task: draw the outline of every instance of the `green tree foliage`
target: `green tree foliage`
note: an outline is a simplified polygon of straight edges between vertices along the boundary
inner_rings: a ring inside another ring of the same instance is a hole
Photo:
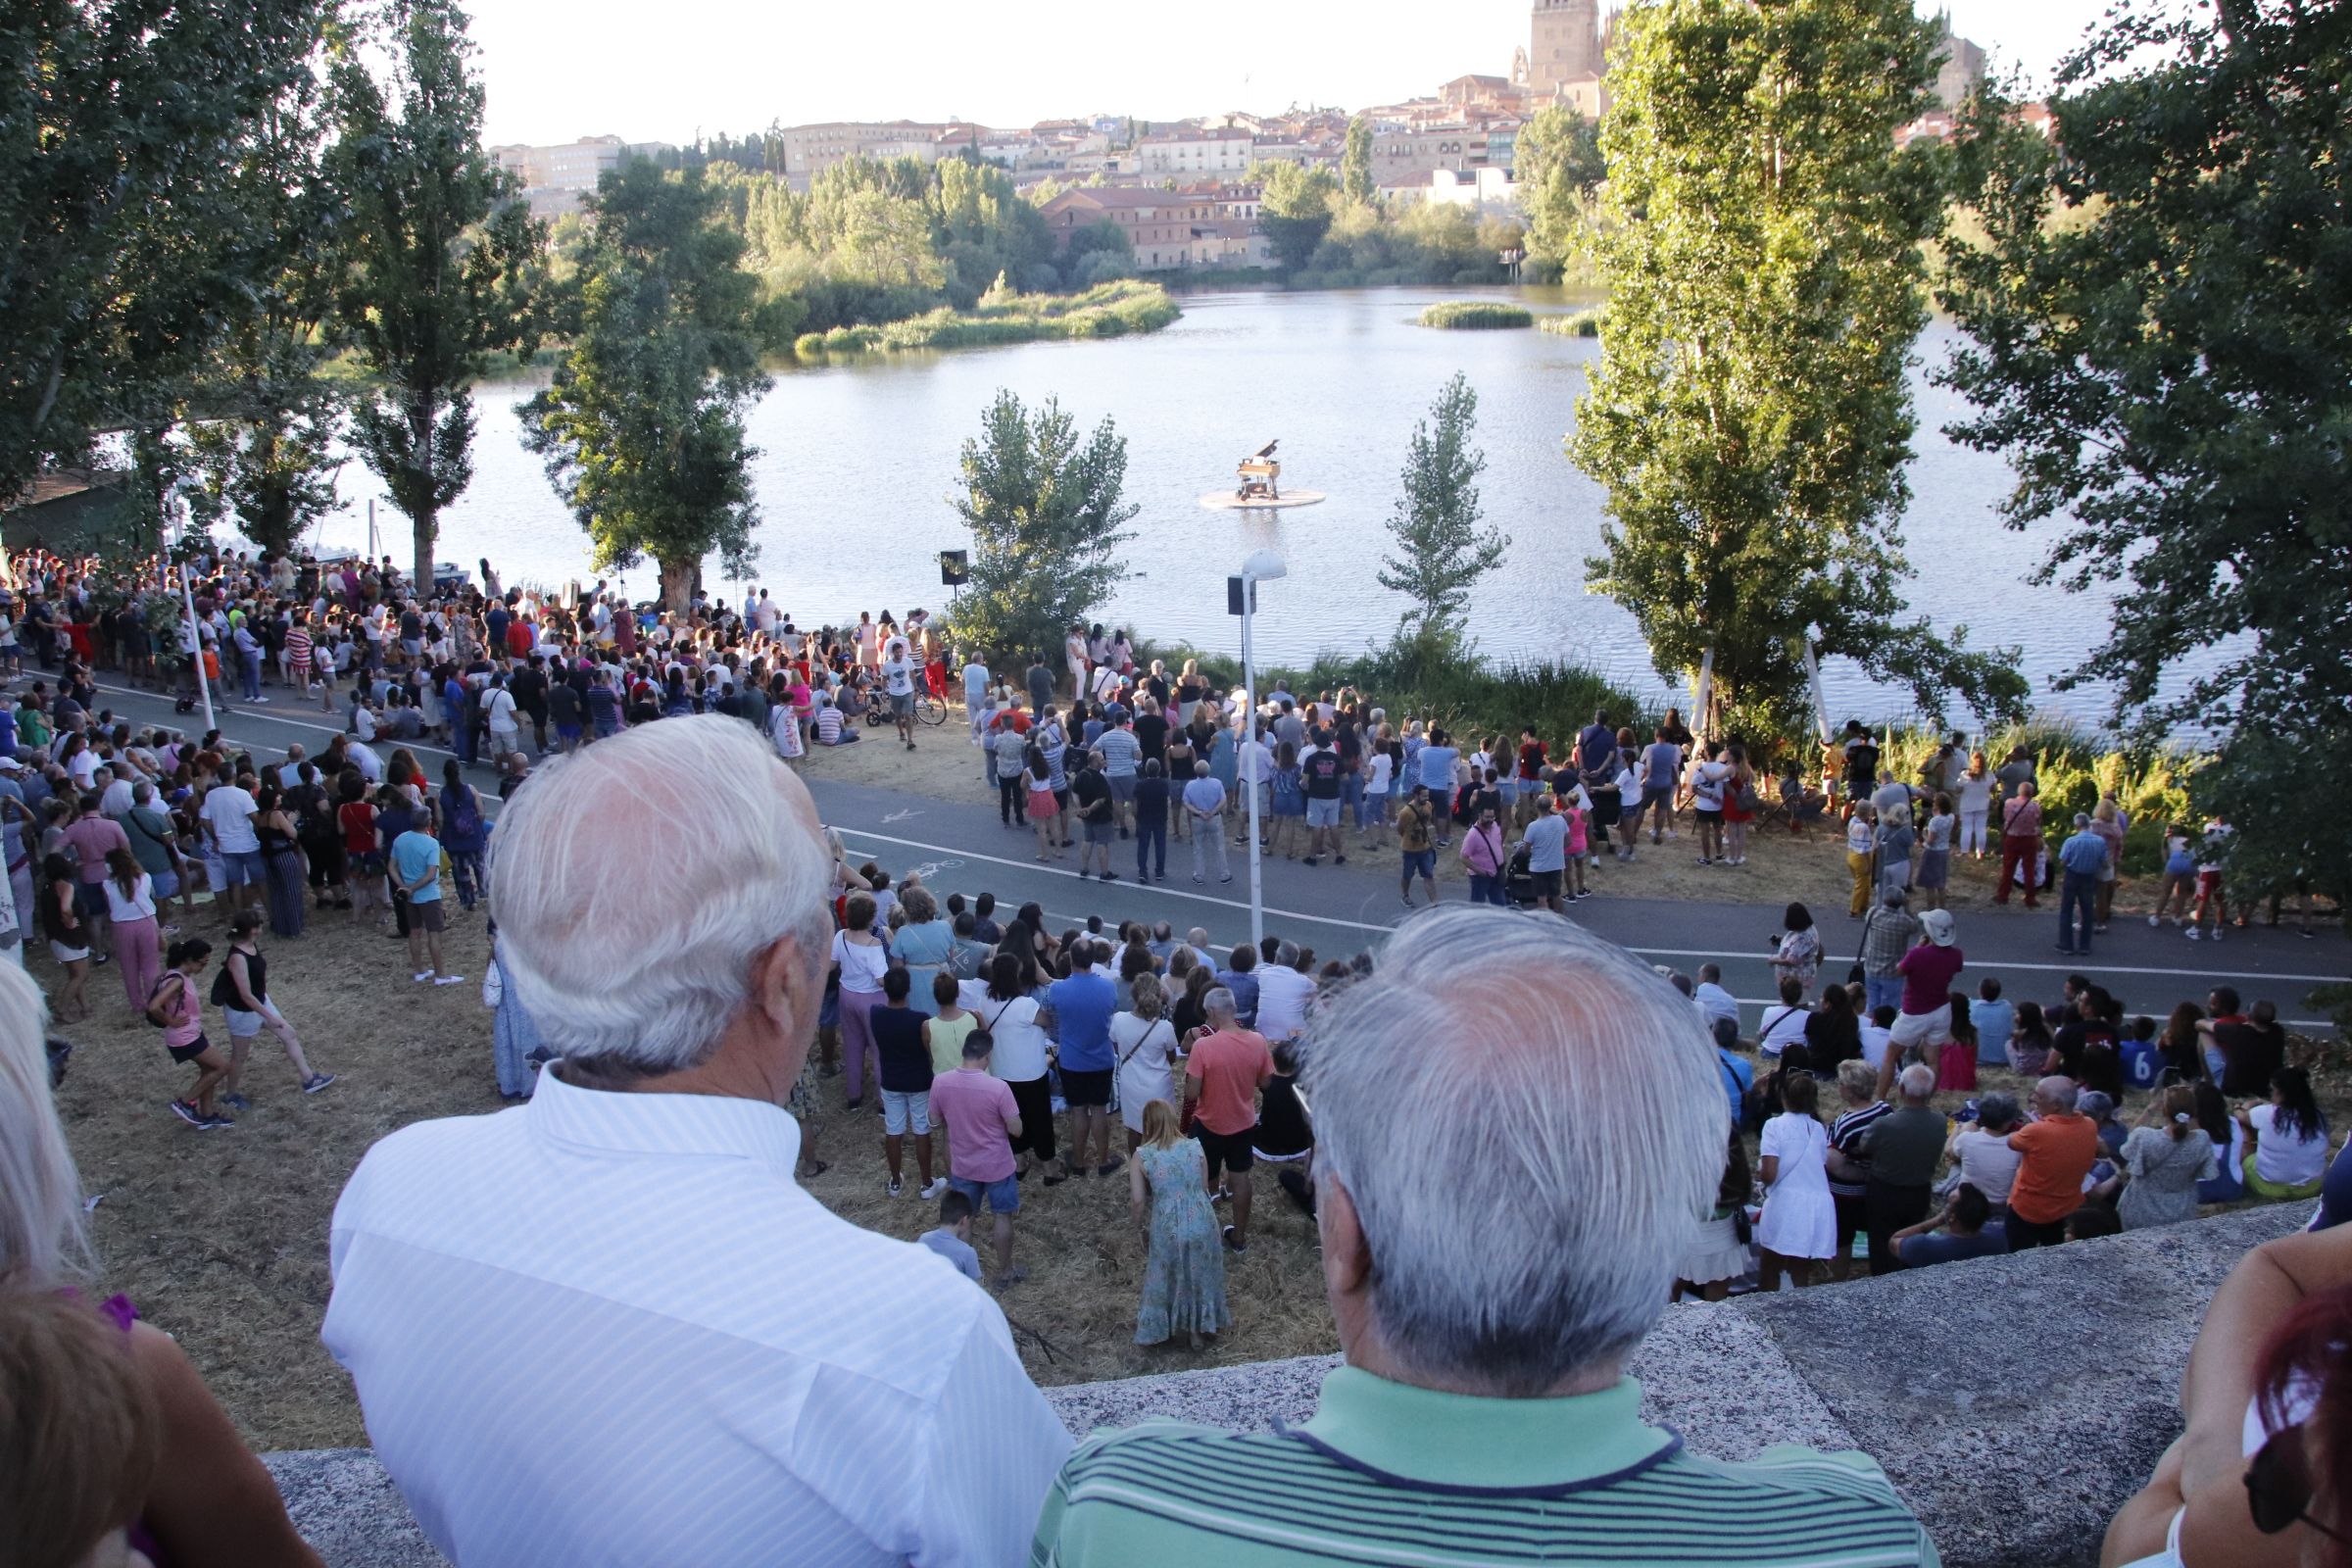
[[[1082,228],[1071,230],[1063,247],[1060,265],[1066,283],[1074,289],[1135,275],[1133,245],[1125,229],[1107,218]]]
[[[1249,177],[1261,185],[1260,222],[1283,271],[1292,274],[1304,268],[1332,223],[1340,183],[1327,169],[1307,170],[1292,164],[1267,163],[1253,166]]]
[[[1577,255],[1591,226],[1593,198],[1607,172],[1597,126],[1570,104],[1552,104],[1544,106],[1520,132],[1515,145],[1515,174],[1529,225],[1526,248],[1538,270],[1552,277],[1561,274]]]
[[[638,158],[604,175],[590,207],[595,238],[586,269],[582,326],[548,387],[518,407],[524,445],[544,459],[551,484],[589,534],[598,569],[625,567],[650,555],[660,564],[664,603],[682,612],[705,557],[716,552],[732,576],[746,575],[757,552],[750,537],[757,520],[743,415],[770,383],[758,368],[758,281],[740,267],[743,238],[718,219],[721,198],[697,170],[669,173]]]
[[[1498,283],[1508,280],[1498,258],[1504,250],[1516,248],[1524,239],[1518,225],[1499,219],[1477,219],[1467,207],[1416,201],[1392,208],[1360,203],[1339,203],[1305,270],[1293,280],[1300,287],[1351,287],[1413,283]]]
[[[1125,526],[1141,509],[1122,499],[1127,458],[1125,441],[1107,416],[1083,441],[1071,416],[1052,398],[1032,413],[1010,392],[1001,390],[984,415],[980,434],[963,443],[959,486],[950,503],[972,531],[971,576],[953,612],[957,639],[1004,665],[1057,648],[1069,624],[1089,620],[1128,572],[1120,546],[1133,536]]]
[[[246,216],[244,272],[255,280],[244,309],[228,325],[216,353],[198,372],[191,400],[199,415],[187,427],[188,465],[198,482],[187,496],[194,519],[208,528],[227,520],[265,554],[284,554],[336,504],[334,441],[340,417],[337,395],[318,373],[327,351],[320,331],[332,311],[340,254],[342,198],[324,176],[323,80],[315,73],[291,78],[277,100],[253,121],[232,177],[238,207]]]
[[[385,485],[393,506],[412,519],[416,581],[430,582],[440,514],[469,483],[475,419],[470,391],[492,351],[534,346],[538,329],[531,306],[545,237],[482,147],[483,98],[463,13],[452,0],[390,0],[376,19],[388,66],[382,81],[368,69],[362,39],[354,38],[336,55],[331,79],[338,137],[328,154],[327,172],[347,202],[347,253],[334,325],[373,383],[352,408],[351,444]]]
[[[1372,128],[1366,117],[1359,115],[1350,119],[1347,128],[1345,147],[1340,172],[1340,196],[1349,203],[1370,204],[1376,202],[1377,192],[1372,168]]]
[[[86,460],[92,430],[126,420],[151,429],[178,384],[202,363],[256,283],[233,176],[248,126],[306,73],[324,8],[316,0],[199,0],[165,6],[142,0],[14,0],[0,12],[0,497],[18,492],[46,462]]]
[[[1756,734],[1797,729],[1804,711],[1801,637],[1818,625],[1824,651],[1910,688],[1922,709],[1939,715],[1956,695],[1989,719],[2017,712],[2027,690],[2011,656],[1965,652],[1965,629],[1903,620],[1901,535],[1912,416],[1903,369],[1925,317],[1920,247],[1940,225],[1942,180],[1931,149],[1896,150],[1893,132],[1927,105],[1937,32],[1903,0],[1796,0],[1762,8],[1736,0],[1666,0],[1627,11],[1612,82],[1617,101],[1601,131],[1609,170],[1597,252],[1610,291],[1601,344],[1568,451],[1606,490],[1605,554],[1588,563],[1589,583],[1635,612],[1660,674],[1682,678],[1713,648],[1716,690],[1731,727]]]
[[[2116,583],[2123,613],[2095,617],[2101,636],[2062,683],[2112,682],[2114,719],[2149,739],[2189,722],[2221,737],[2217,760],[2191,781],[2197,805],[2238,824],[2226,870],[2240,892],[2290,889],[2298,879],[2339,901],[2352,891],[2352,841],[2330,790],[2312,788],[2311,760],[2352,747],[2352,632],[2339,609],[2352,594],[2352,339],[2345,318],[2352,288],[2352,13],[2269,0],[2229,0],[2212,10],[2124,6],[2061,71],[2048,140],[2014,122],[1997,100],[1982,104],[1962,151],[1963,196],[1983,242],[1949,248],[1943,301],[1970,339],[1942,374],[1978,411],[1949,428],[1956,440],[2006,453],[2022,480],[2002,509],[2013,528],[2063,517],[2034,576],[2076,590]],[[2220,650],[2204,675],[2180,677],[2183,659]]]
[[[1400,620],[1399,641],[1459,644],[1463,638],[1470,592],[1477,580],[1500,562],[1509,546],[1509,537],[1494,527],[1482,527],[1482,507],[1477,480],[1487,462],[1473,442],[1477,420],[1477,396],[1459,371],[1443,387],[1427,418],[1415,423],[1389,525],[1396,542],[1396,552],[1384,557],[1377,578],[1382,587],[1407,595],[1415,603]]]

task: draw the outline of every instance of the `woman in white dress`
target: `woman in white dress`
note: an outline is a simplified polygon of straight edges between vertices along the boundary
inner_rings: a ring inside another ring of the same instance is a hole
[[[1177,1102],[1174,1068],[1178,1038],[1172,1022],[1166,1017],[1166,995],[1156,976],[1145,972],[1132,980],[1132,1009],[1116,1013],[1110,1023],[1110,1037],[1115,1058],[1115,1089],[1132,1155],[1142,1143],[1144,1109],[1153,1099]]]
[[[1766,1194],[1755,1236],[1760,1252],[1759,1285],[1764,1291],[1775,1291],[1785,1271],[1799,1289],[1811,1283],[1813,1261],[1833,1258],[1837,1246],[1836,1206],[1827,1179],[1828,1135],[1815,1113],[1819,1087],[1809,1076],[1791,1076],[1783,1088],[1784,1113],[1765,1122],[1760,1143],[1760,1178]]]
[[[780,759],[797,771],[798,762],[805,756],[805,747],[796,710],[789,702],[779,702],[770,710],[770,739]]]

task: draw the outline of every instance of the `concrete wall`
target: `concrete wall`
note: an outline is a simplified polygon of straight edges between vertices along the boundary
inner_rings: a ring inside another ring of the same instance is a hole
[[[2210,1294],[2249,1248],[2299,1227],[2308,1204],[2252,1208],[2193,1223],[1868,1282],[1671,1309],[1636,1358],[1647,1419],[1677,1428],[1695,1450],[1736,1461],[1777,1442],[1864,1450],[1880,1460],[1927,1525],[1948,1568],[2066,1568],[2093,1563],[2105,1523],[2177,1434],[2176,1384]],[[1256,1428],[1311,1416],[1319,1380],[1337,1358],[1310,1358],[1047,1390],[1073,1434],[1157,1415]],[[367,1450],[319,1450],[268,1455],[296,1523],[332,1568],[432,1568],[443,1561],[418,1533],[387,1477]]]

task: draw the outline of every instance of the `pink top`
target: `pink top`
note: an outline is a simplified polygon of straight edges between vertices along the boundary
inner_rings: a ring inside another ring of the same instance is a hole
[[[166,1014],[174,1020],[164,1029],[164,1043],[167,1048],[183,1048],[194,1043],[202,1033],[202,1001],[197,992],[195,982],[178,969],[169,969],[158,984]]]
[[[935,1076],[929,1095],[929,1114],[946,1125],[953,1171],[967,1181],[986,1184],[1014,1176],[1015,1166],[1009,1140],[1009,1123],[1019,1117],[1018,1107],[1008,1085],[984,1070],[961,1068]]]

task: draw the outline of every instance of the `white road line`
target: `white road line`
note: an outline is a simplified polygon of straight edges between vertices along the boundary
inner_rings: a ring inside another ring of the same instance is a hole
[[[2108,964],[2092,958],[2062,964],[2004,960],[1992,958],[1984,959],[1984,967],[2056,973],[2090,972],[2094,973],[2150,975],[2180,978],[2206,978],[2235,983],[2254,980],[2305,982],[2317,984],[2342,983],[2348,978],[2343,975],[2307,974],[2253,970],[2199,970]],[[1705,950],[1674,950],[1635,947],[1631,951],[1656,956],[1691,957],[1724,962],[1769,962],[1769,957]]]

